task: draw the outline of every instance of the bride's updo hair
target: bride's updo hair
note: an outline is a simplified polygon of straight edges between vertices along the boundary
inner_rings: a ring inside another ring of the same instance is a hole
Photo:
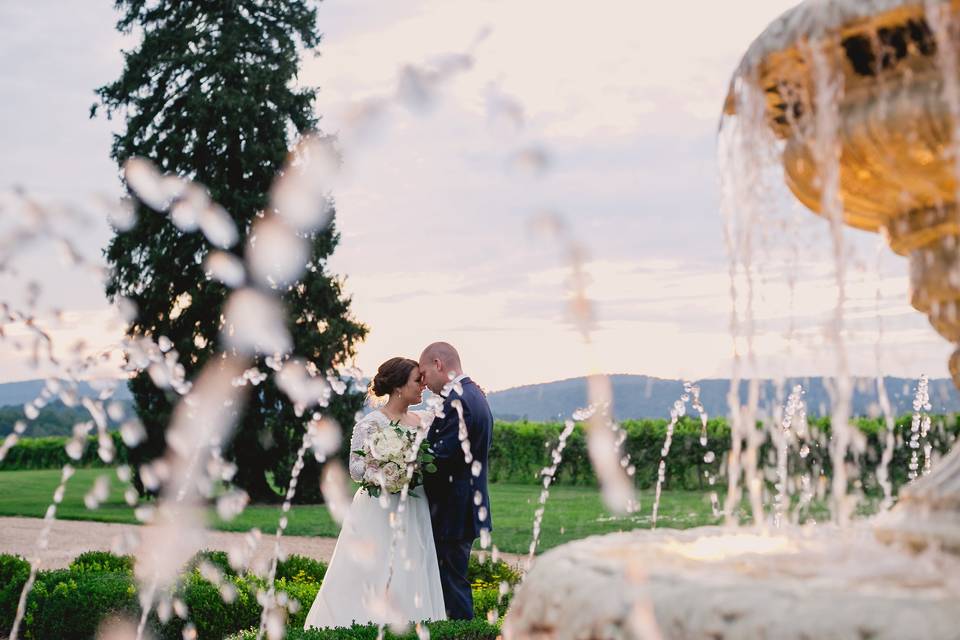
[[[400,357],[394,357],[381,364],[371,383],[370,392],[373,397],[389,396],[393,391],[408,383],[411,371],[418,368],[419,364],[412,359]]]

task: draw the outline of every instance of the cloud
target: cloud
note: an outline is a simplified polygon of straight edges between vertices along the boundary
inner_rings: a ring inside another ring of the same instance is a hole
[[[358,361],[368,372],[392,354],[415,355],[431,339],[450,339],[460,347],[471,373],[489,389],[585,374],[597,366],[609,371],[696,377],[729,375],[733,342],[729,328],[732,303],[717,185],[715,130],[729,77],[750,41],[791,2],[776,0],[649,4],[604,0],[590,4],[528,0],[375,2],[371,0],[327,0],[318,6],[322,56],[304,58],[300,84],[320,87],[317,108],[326,132],[344,132],[358,103],[394,95],[404,64],[426,68],[469,50],[472,66],[440,85],[428,112],[391,105],[369,136],[346,149],[345,179],[335,193],[342,241],[329,267],[345,277],[356,316],[373,328]],[[90,192],[119,193],[119,181],[109,151],[112,122],[87,119],[94,88],[118,76],[124,39],[112,29],[116,16],[108,6],[80,9],[64,0],[58,6],[6,5],[0,8],[0,55],[12,62],[0,102],[0,134],[8,145],[0,162],[0,186],[20,184],[51,199],[75,199]],[[829,373],[835,359],[822,332],[836,299],[829,240],[822,220],[788,209],[774,212],[757,235],[754,310],[758,372]],[[906,303],[905,261],[892,257],[876,258],[876,237],[851,232],[847,344],[854,369],[872,371],[877,317],[884,319],[885,363],[891,373],[943,375],[948,347]],[[545,209],[560,212],[590,255],[587,266],[598,320],[592,346],[584,345],[566,314],[568,270],[560,246],[531,232],[530,221]],[[21,271],[43,282],[48,298],[70,309],[94,313],[106,309],[99,281],[67,277],[43,250],[23,261]],[[517,171],[511,160],[520,150],[542,148],[551,159],[546,169],[532,176]],[[106,243],[110,230],[103,224],[91,228],[82,241],[92,256]],[[738,275],[737,309],[745,313],[745,281]],[[508,99],[513,122],[504,127],[501,101]],[[95,316],[87,316],[91,337],[98,331]]]

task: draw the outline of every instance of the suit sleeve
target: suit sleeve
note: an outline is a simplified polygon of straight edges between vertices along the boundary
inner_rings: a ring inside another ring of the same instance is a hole
[[[460,421],[459,412],[451,403],[456,400],[460,400],[464,415],[464,422],[468,425],[469,410],[467,404],[459,397],[447,403],[444,408],[444,415],[435,431],[435,437],[432,442],[432,446],[436,459],[443,462],[464,461],[464,454],[460,440]]]

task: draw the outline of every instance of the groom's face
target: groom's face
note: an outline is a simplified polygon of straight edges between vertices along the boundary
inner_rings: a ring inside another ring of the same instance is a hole
[[[442,365],[439,359],[427,360],[429,359],[421,359],[419,365],[422,381],[433,393],[438,394],[441,392],[446,381]]]

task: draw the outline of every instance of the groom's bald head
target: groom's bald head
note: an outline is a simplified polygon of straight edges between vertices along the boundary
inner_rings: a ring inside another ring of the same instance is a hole
[[[462,373],[462,366],[458,352],[453,346],[445,342],[436,342],[427,346],[422,353],[419,360],[420,369],[423,376],[423,383],[435,393],[439,393],[447,382]]]

